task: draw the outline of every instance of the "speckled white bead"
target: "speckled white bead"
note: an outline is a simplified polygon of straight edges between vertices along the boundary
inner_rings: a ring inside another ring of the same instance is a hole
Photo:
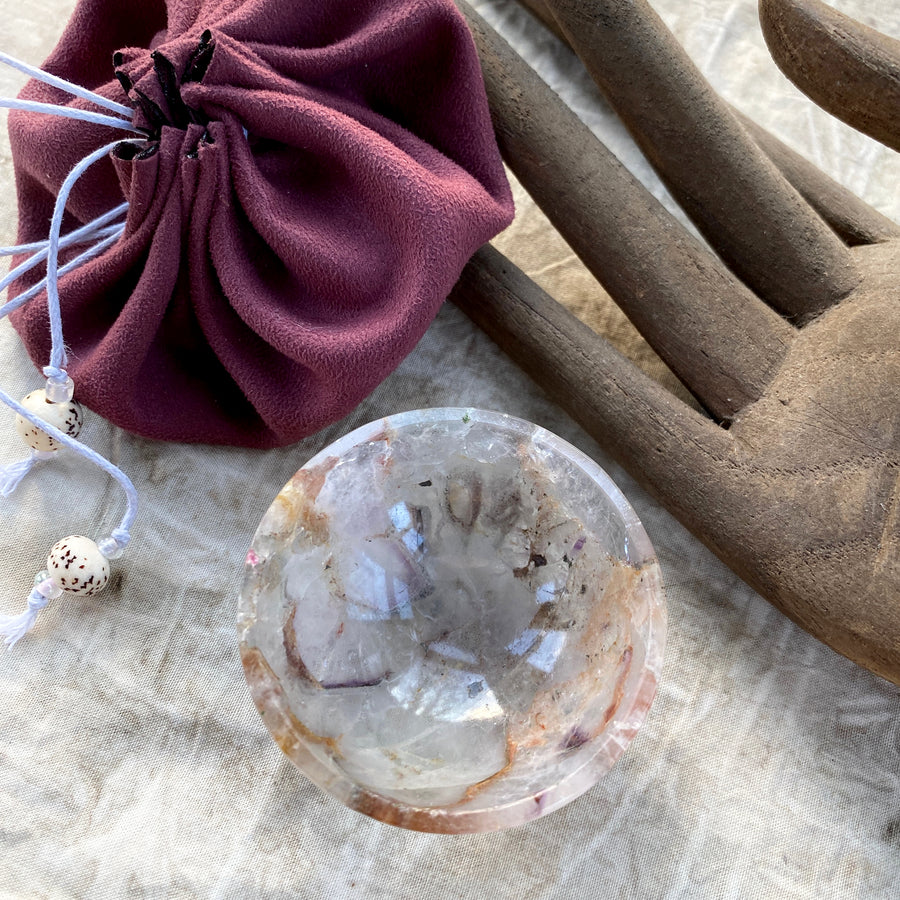
[[[71,437],[77,437],[81,430],[83,422],[83,413],[81,405],[77,401],[71,400],[66,403],[54,403],[48,400],[44,389],[38,389],[28,394],[21,402],[24,407]],[[40,452],[51,452],[61,449],[62,445],[48,434],[38,428],[22,416],[16,415],[16,429],[25,442],[34,450]]]
[[[110,571],[109,563],[92,539],[78,535],[72,535],[56,543],[51,550],[47,560],[47,569],[52,579],[67,592],[84,596],[92,595],[103,589],[109,581]]]

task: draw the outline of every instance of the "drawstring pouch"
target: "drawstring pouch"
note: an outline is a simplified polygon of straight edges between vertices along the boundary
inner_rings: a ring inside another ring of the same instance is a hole
[[[109,581],[110,563],[126,549],[137,512],[137,496],[127,475],[77,439],[85,406],[133,434],[155,439],[267,448],[292,443],[347,414],[389,374],[419,340],[471,254],[512,220],[512,198],[496,148],[474,44],[452,0],[339,0],[285,4],[279,0],[148,0],[123,15],[115,0],[80,0],[58,46],[39,70],[0,53],[0,60],[32,76],[19,98],[7,100],[19,211],[18,245],[0,250],[14,260],[0,287],[10,289],[0,317],[8,314],[45,382],[20,401],[0,391],[0,398],[12,411],[29,455],[0,467],[0,495],[8,497],[30,472],[66,448],[105,470],[124,490],[126,508],[118,527],[106,536],[68,535],[52,547],[21,615],[0,617],[0,638],[12,645],[33,626],[40,611],[65,592],[92,595]]]

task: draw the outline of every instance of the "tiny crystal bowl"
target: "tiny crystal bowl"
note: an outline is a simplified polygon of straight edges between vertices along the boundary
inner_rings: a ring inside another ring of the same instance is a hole
[[[532,821],[580,795],[609,770],[639,729],[653,700],[662,662],[666,612],[657,559],[638,517],[606,473],[583,453],[539,426],[493,412],[450,408],[403,413],[363,426],[322,451],[295,474],[264,515],[248,555],[239,608],[240,651],[253,698],[277,744],[310,779],[351,808],[390,824],[423,831],[450,833],[488,831]]]

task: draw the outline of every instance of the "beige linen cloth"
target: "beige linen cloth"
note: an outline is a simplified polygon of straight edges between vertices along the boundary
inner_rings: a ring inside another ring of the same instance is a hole
[[[131,551],[116,566],[119,585],[95,600],[55,602],[32,635],[0,659],[0,898],[266,898],[366,898],[540,900],[547,898],[835,898],[900,898],[900,689],[863,671],[807,636],[737,579],[646,494],[454,307],[447,305],[407,362],[346,420],[291,448],[270,452],[168,445],[136,439],[91,416],[85,438],[132,474],[143,501]],[[594,456],[611,473],[639,513],[659,553],[668,591],[669,638],[660,694],[642,731],[610,775],[578,800],[532,825],[495,834],[449,837],[404,832],[352,813],[308,782],[276,749],[253,706],[239,664],[234,623],[243,559],[259,518],[284,482],[318,449],[359,424],[393,412],[434,405],[473,406],[503,411],[540,423]],[[699,66],[727,98],[887,214],[900,219],[900,159],[815,109],[774,69],[760,36],[754,0],[652,0]],[[121,514],[119,490],[90,465],[68,456],[33,473],[0,511],[0,613],[19,612],[47,547],[67,532],[99,533]],[[669,385],[672,381],[520,190],[517,220],[496,243],[528,272]],[[596,99],[577,63],[510,0],[476,3],[658,196],[665,195],[614,118]],[[63,27],[74,0],[0,0],[0,48],[39,64]],[[7,325],[0,327],[1,386],[19,397],[41,382]],[[831,0],[834,6],[900,38],[900,5],[894,0]],[[8,143],[0,144],[0,242],[15,239],[15,211]],[[10,416],[0,410],[0,465],[23,455]],[[0,93],[12,96],[23,79],[3,70]]]

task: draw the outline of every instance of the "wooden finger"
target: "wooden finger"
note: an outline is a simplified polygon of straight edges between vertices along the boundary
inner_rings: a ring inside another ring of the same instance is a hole
[[[730,269],[761,298],[796,322],[806,322],[846,296],[860,281],[848,248],[789,183],[745,131],[724,101],[717,95],[646,0],[544,0],[566,38],[685,212]]]
[[[802,196],[822,217],[842,240],[851,246],[879,243],[900,237],[900,226],[870,206],[845,187],[829,177],[804,157],[789,147],[769,132],[739,112],[735,113],[752,138]]]
[[[763,32],[773,58],[785,74],[817,104],[845,122],[900,152],[900,41],[884,35],[830,8],[819,0],[760,0],[759,7]]]
[[[729,107],[749,135],[789,182],[842,240],[850,246],[877,243],[900,237],[900,226],[874,209],[849,190],[828,176],[800,154],[789,147],[770,132],[733,107]],[[519,0],[542,24],[564,43],[568,42],[562,30],[543,0]]]
[[[778,367],[796,331],[764,304],[648,193],[516,53],[461,0],[458,4],[469,20],[480,52],[499,147],[511,168],[570,245],[668,365],[716,418],[726,419],[758,397]]]

